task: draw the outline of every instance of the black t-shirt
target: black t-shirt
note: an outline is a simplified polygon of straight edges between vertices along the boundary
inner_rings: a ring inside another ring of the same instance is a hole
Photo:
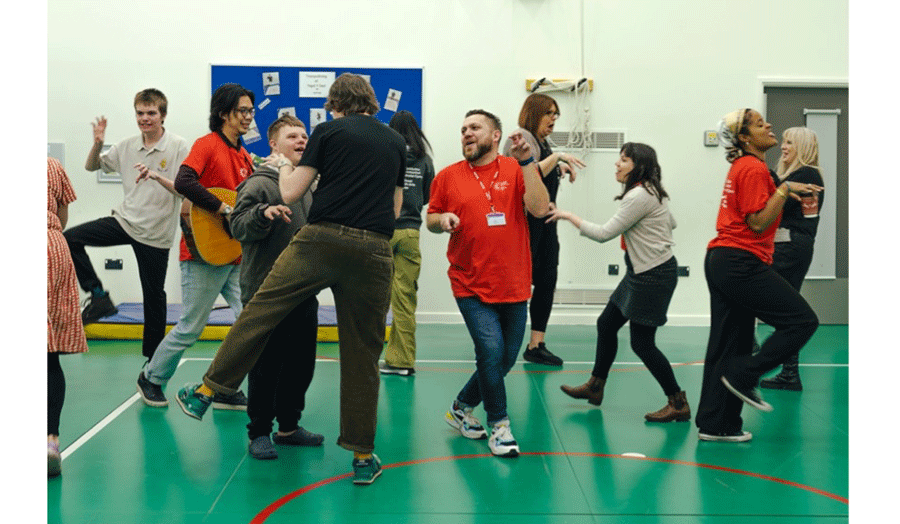
[[[784,206],[779,227],[789,229],[792,235],[797,232],[815,238],[820,217],[808,218],[803,215],[801,203],[789,196]],[[822,177],[817,169],[807,166],[803,166],[786,177],[783,181],[779,181],[777,175],[769,170],[777,187],[785,181],[801,183],[806,183],[824,186]],[[825,194],[824,190],[818,194],[818,206],[821,213]]]
[[[329,222],[359,229],[369,230],[391,236],[395,225],[393,197],[396,186],[403,187],[406,167],[406,143],[400,135],[373,117],[360,114],[351,114],[318,125],[313,131],[299,164],[318,169],[320,177],[308,218],[308,223]]]
[[[542,180],[548,191],[550,201],[555,203],[560,183],[560,177],[561,173],[558,164],[552,168],[550,173],[545,176],[542,176]],[[540,158],[537,160],[542,160],[548,157],[552,154],[552,151],[546,142],[539,142],[540,154]]]

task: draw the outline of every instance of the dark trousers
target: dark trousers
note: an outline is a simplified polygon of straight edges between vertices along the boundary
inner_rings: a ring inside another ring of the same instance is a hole
[[[784,278],[750,252],[732,248],[714,248],[707,251],[705,262],[705,274],[710,293],[711,313],[711,325],[704,370],[700,402],[697,409],[696,424],[703,432],[735,432],[742,429],[741,409],[744,403],[725,388],[720,379],[724,374],[737,389],[755,388],[762,375],[773,369],[798,352],[814,333],[818,326],[818,320],[814,312],[798,292]],[[762,345],[758,354],[752,354],[755,317],[774,327],[775,331]]]
[[[219,348],[203,380],[208,387],[219,393],[233,394],[259,358],[271,333],[298,305],[315,296],[323,289],[330,288],[334,296],[338,330],[340,357],[340,435],[337,445],[356,452],[367,453],[373,451],[377,422],[377,409],[380,380],[378,361],[384,347],[386,315],[390,302],[393,262],[389,239],[386,235],[336,224],[320,222],[304,226],[284,249],[258,290],[247,304]]]
[[[64,373],[60,365],[59,359],[60,353],[48,353],[48,435],[59,435],[60,418],[65,396],[66,385]]]
[[[532,258],[532,274],[533,292],[529,307],[531,331],[545,332],[551,312],[558,275],[559,252],[560,248],[557,233],[557,223],[546,224],[544,218],[536,218],[528,215],[531,254]]]
[[[660,385],[667,396],[677,394],[681,389],[676,380],[670,362],[655,344],[655,335],[657,328],[653,326],[642,325],[631,321],[630,325],[631,347]],[[614,303],[609,303],[598,318],[597,323],[598,336],[597,340],[595,364],[591,375],[603,379],[607,379],[609,371],[614,361],[617,351],[618,341],[617,336],[620,329],[628,320]]]
[[[87,292],[103,286],[93,267],[85,247],[105,247],[119,245],[131,245],[136,258],[143,295],[144,323],[142,351],[144,357],[150,359],[165,335],[166,317],[166,295],[164,287],[168,261],[169,250],[150,246],[136,241],[128,235],[114,217],[104,217],[67,229],[64,233],[71,253],[80,287]]]
[[[272,431],[273,419],[277,419],[280,432],[290,432],[298,428],[298,422],[305,405],[305,395],[314,375],[317,342],[318,314],[318,301],[314,297],[298,305],[278,325],[272,332],[261,355],[248,375],[248,401],[247,412],[251,422],[247,426],[249,439],[267,435]]]

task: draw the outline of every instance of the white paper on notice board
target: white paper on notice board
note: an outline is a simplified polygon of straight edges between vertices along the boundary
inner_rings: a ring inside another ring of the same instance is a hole
[[[308,72],[301,71],[299,74],[299,98],[326,98],[329,90],[335,79],[335,72]]]

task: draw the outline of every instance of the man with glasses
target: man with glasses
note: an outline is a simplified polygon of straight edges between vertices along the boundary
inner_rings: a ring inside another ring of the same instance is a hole
[[[233,190],[253,172],[253,165],[250,155],[240,144],[240,137],[248,132],[253,120],[255,96],[252,92],[237,84],[223,84],[212,95],[209,122],[210,133],[198,139],[194,144],[175,177],[174,188],[195,206],[220,215],[226,220],[233,209],[208,190],[215,187]],[[163,408],[169,404],[161,389],[174,374],[183,352],[198,339],[204,328],[217,297],[221,294],[237,317],[242,309],[239,281],[240,273],[240,261],[216,267],[192,256],[183,235],[180,245],[180,257],[183,309],[178,323],[164,338],[138,377],[137,389],[146,405]],[[212,406],[219,409],[246,410],[247,400],[243,392],[237,391],[231,395],[217,394],[213,400]]]
[[[86,170],[120,173],[125,198],[112,214],[68,229],[64,234],[71,252],[80,286],[91,295],[82,313],[82,320],[85,325],[114,314],[118,311],[97,275],[85,248],[131,245],[135,255],[143,294],[144,323],[142,353],[149,360],[165,334],[166,310],[166,296],[164,288],[169,252],[176,230],[177,215],[181,200],[173,185],[174,174],[189,152],[187,140],[167,131],[163,126],[167,112],[167,99],[160,90],[149,88],[138,92],[134,100],[135,115],[140,134],[123,140],[101,154],[108,120],[101,115],[93,124],[94,141],[85,165]]]

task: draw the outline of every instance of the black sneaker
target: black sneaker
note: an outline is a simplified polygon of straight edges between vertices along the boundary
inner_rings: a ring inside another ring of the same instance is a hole
[[[535,348],[526,348],[523,354],[524,360],[534,363],[555,366],[562,366],[563,362],[562,359],[550,352],[545,346],[544,342],[540,342]]]
[[[773,411],[773,407],[770,404],[763,400],[757,388],[751,388],[740,390],[731,384],[725,376],[721,376],[721,380],[726,388],[743,401],[749,405],[761,411],[768,412]]]
[[[247,398],[242,391],[238,391],[232,395],[227,395],[219,393],[215,394],[212,400],[212,405],[213,409],[247,411]]]
[[[798,374],[789,375],[783,372],[771,378],[762,380],[760,383],[760,388],[796,391],[802,391],[802,383]]]
[[[399,367],[394,366],[384,363],[380,365],[380,374],[392,375],[409,376],[415,374],[415,368]]]
[[[102,296],[98,295],[92,295],[86,299],[87,304],[82,311],[82,320],[84,325],[93,323],[102,318],[114,315],[119,312],[111,300],[109,293],[104,293]]]
[[[142,370],[137,380],[137,390],[142,398],[144,403],[149,406],[156,407],[164,407],[168,405],[168,401],[163,392],[161,386],[154,384],[147,379],[143,371]]]

